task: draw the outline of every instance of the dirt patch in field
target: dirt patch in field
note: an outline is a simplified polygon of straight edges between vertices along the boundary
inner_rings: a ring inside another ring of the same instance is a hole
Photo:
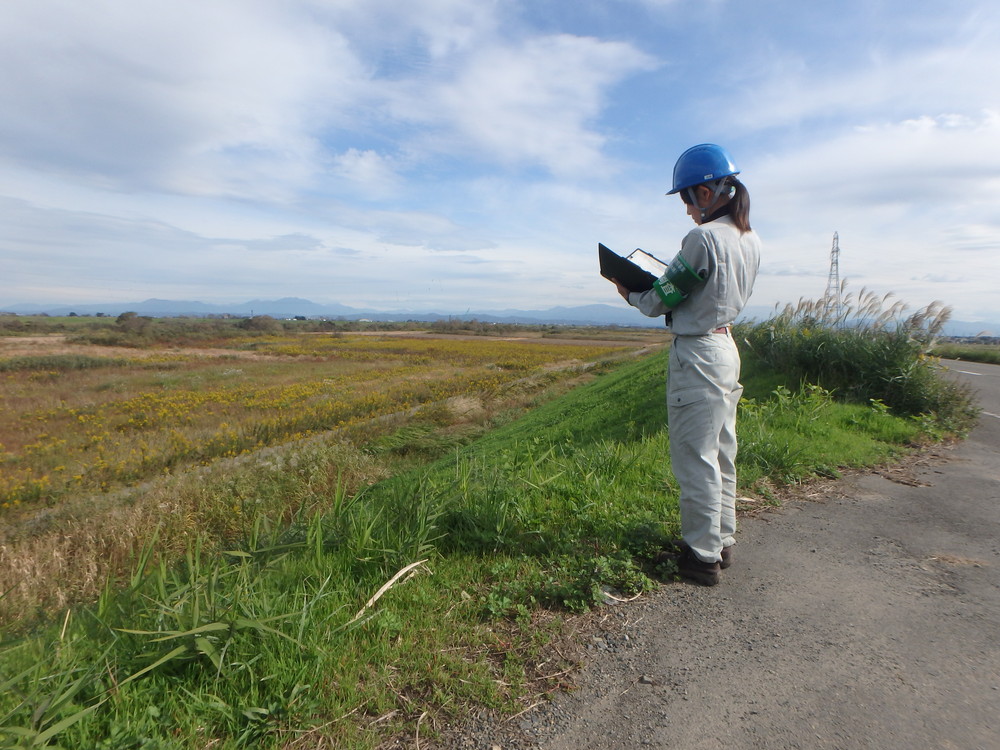
[[[450,340],[468,340],[521,341],[540,342],[548,344],[555,344],[605,346],[624,346],[643,347],[655,343],[666,343],[669,338],[664,331],[654,330],[653,331],[624,334],[622,338],[599,338],[548,336],[542,333],[533,332],[507,336],[439,333],[428,331],[359,331],[342,334],[352,336],[383,337]],[[307,335],[332,335],[323,333]]]
[[[234,349],[186,347],[140,348],[72,343],[65,334],[51,334],[42,336],[10,337],[0,337],[0,358],[70,355],[118,357],[133,359],[143,359],[163,356],[164,354],[194,357],[221,357],[251,360],[273,359],[273,356],[250,351],[239,351]]]
[[[144,359],[170,354],[193,357],[221,357],[251,360],[273,359],[274,355],[264,353],[223,348],[211,348],[175,346],[148,348],[138,348],[115,346],[102,346],[69,342],[66,334],[50,334],[38,336],[0,337],[0,358],[31,356],[73,355],[119,357],[134,359]],[[656,335],[642,334],[621,338],[568,338],[544,336],[540,333],[530,333],[514,336],[485,336],[470,334],[446,334],[424,331],[365,331],[343,334],[350,336],[450,340],[491,340],[521,342],[535,342],[560,345],[626,347],[643,348],[665,344],[669,338],[660,332]],[[309,336],[328,336],[341,334],[319,332],[303,334]]]

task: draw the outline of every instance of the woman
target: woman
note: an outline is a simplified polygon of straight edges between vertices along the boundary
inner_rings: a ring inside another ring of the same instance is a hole
[[[680,487],[680,508],[683,543],[677,561],[679,575],[706,585],[718,584],[721,570],[729,566],[736,527],[735,508],[736,407],[741,395],[739,354],[729,328],[749,299],[759,264],[760,242],[749,223],[749,195],[729,154],[716,144],[701,144],[685,151],[674,166],[672,194],[679,194],[696,226],[682,241],[681,249],[665,273],[648,292],[631,292],[615,280],[619,292],[627,302],[649,317],[665,316],[675,336],[670,351],[667,394],[671,465]]]

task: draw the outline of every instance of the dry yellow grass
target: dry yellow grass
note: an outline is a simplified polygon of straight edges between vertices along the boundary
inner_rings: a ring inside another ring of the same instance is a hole
[[[283,507],[271,500],[270,507],[245,507],[254,503],[253,482],[263,472],[295,471],[296,460],[280,451],[264,450],[257,455],[224,461],[177,476],[166,477],[110,494],[75,498],[6,529],[0,548],[0,588],[7,593],[0,601],[0,626],[27,620],[79,602],[96,599],[109,580],[126,578],[144,546],[155,541],[157,556],[175,560],[197,536],[220,545],[246,534],[255,518],[270,518],[276,523],[287,522],[290,514],[303,511],[291,497]],[[325,482],[326,490],[317,492],[333,500],[338,484],[350,492],[387,476],[387,468],[375,458],[351,444],[332,438],[312,440],[314,450],[323,450],[326,473],[315,480]],[[323,510],[318,506],[305,512]],[[309,447],[297,446],[298,452]]]
[[[0,510],[51,504],[72,493],[109,490],[199,463],[240,454],[467,392],[493,391],[540,368],[607,355],[615,348],[604,345],[446,338],[314,336],[297,335],[235,340],[227,349],[178,349],[135,352],[102,368],[69,370],[45,367],[0,372]],[[48,354],[95,356],[94,348],[68,347],[62,337],[52,337]],[[41,339],[32,341],[36,357],[47,351]],[[102,348],[95,355],[108,357]]]
[[[269,499],[267,507],[255,506],[254,482],[278,472],[294,472],[296,458],[312,451],[310,483],[320,488],[316,496],[334,498],[338,484],[352,492],[387,475],[390,466],[364,449],[365,436],[390,430],[415,413],[432,411],[439,426],[483,423],[495,408],[528,396],[561,369],[568,372],[589,361],[626,352],[621,343],[505,341],[477,337],[359,336],[295,336],[234,340],[228,348],[180,348],[138,351],[68,345],[62,337],[0,340],[0,362],[13,356],[127,356],[127,362],[88,370],[0,370],[0,518],[0,594],[0,624],[9,624],[95,598],[110,579],[127,576],[140,550],[155,537],[158,552],[170,558],[180,554],[196,534],[220,544],[246,535],[255,518],[285,524],[293,513],[312,512],[294,498]]]

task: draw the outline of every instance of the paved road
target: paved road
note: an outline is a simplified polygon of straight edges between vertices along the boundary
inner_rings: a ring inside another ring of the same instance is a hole
[[[904,472],[860,476],[826,484],[819,496],[743,522],[734,563],[718,587],[706,588],[684,584],[666,586],[649,600],[613,608],[593,639],[592,654],[575,691],[503,725],[483,726],[449,747],[567,750],[658,747],[700,750],[758,748],[1000,749],[1000,367],[949,362],[955,376],[971,383],[980,393],[984,417],[967,441],[921,460]]]

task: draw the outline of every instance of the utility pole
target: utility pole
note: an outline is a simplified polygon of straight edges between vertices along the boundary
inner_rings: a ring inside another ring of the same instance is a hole
[[[827,287],[824,297],[824,315],[828,321],[834,321],[839,325],[842,311],[841,288],[839,274],[839,257],[840,253],[839,242],[839,236],[836,231],[833,236],[833,240],[830,255],[830,264]]]

